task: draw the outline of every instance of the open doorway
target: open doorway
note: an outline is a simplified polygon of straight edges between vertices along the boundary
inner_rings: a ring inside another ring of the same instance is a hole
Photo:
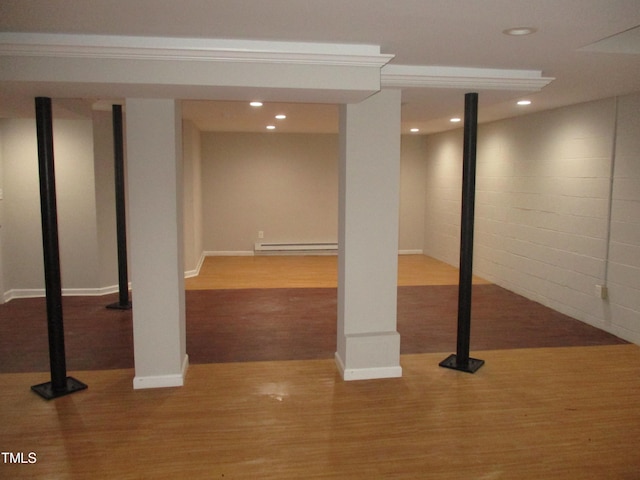
[[[187,102],[183,103],[184,129],[184,152],[185,260],[187,300],[187,347],[192,363],[224,361],[331,358],[335,352],[336,318],[338,198],[338,106],[323,104],[264,103],[257,107],[245,102]],[[260,245],[285,245],[275,250],[261,250]],[[311,250],[300,249],[300,245],[308,245]]]

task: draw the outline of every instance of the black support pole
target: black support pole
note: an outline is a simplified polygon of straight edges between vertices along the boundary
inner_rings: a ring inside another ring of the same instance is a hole
[[[478,93],[466,93],[465,99],[464,141],[463,150],[463,173],[460,256],[457,341],[457,350],[455,355],[451,355],[439,364],[440,366],[470,373],[474,373],[484,364],[483,360],[470,358],[470,338],[472,282],[475,192],[478,96]]]
[[[116,207],[117,247],[119,282],[119,302],[107,305],[107,308],[125,310],[131,309],[132,305],[129,296],[128,281],[127,258],[125,195],[124,154],[122,105],[112,105],[112,117],[114,144],[115,195]]]
[[[52,399],[81,390],[86,389],[86,385],[73,378],[66,375],[66,367],[62,305],[62,295],[59,252],[53,145],[51,98],[39,97],[35,99],[39,166],[41,209],[47,314],[51,381],[30,387],[33,391],[46,399]]]

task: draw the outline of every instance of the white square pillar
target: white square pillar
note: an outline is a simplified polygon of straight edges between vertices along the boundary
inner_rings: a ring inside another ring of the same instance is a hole
[[[401,92],[397,90],[384,90],[360,103],[341,106],[340,113],[339,228],[338,324],[336,362],[344,380],[398,377],[403,373],[400,364],[400,337],[397,331],[397,300],[400,146],[400,120]]]
[[[135,368],[134,389],[182,386],[188,363],[186,348],[184,274],[183,268],[182,175],[182,144],[181,111],[179,101],[164,99],[126,99],[127,192],[130,266],[131,271]]]

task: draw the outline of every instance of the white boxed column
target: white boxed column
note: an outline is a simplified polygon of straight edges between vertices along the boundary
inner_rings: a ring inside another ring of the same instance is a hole
[[[180,103],[170,99],[126,99],[127,192],[129,245],[132,293],[135,369],[134,388],[170,387],[183,385],[187,366],[183,261],[182,182],[182,136]]]
[[[400,339],[397,329],[397,294],[400,146],[400,104],[401,92],[397,90],[384,90],[357,104],[342,105],[340,112],[339,250],[338,311],[338,330],[336,362],[344,380],[398,377],[403,373],[400,364]]]

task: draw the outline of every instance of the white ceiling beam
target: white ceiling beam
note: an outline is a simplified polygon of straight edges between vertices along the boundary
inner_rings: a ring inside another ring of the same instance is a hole
[[[198,61],[213,62],[229,62],[279,64],[371,67],[379,68],[388,63],[394,56],[380,53],[380,47],[373,45],[329,44],[188,38],[144,37],[90,35],[8,33],[0,33],[0,56],[22,56],[140,60]]]
[[[39,34],[0,32],[0,81],[7,85],[21,85],[23,89],[30,86],[41,95],[51,92],[69,96],[79,95],[116,98],[156,96],[160,98],[187,98],[241,100],[251,95],[264,100],[339,103],[357,103],[380,90],[380,68],[392,59],[393,55],[381,55],[379,46],[367,45],[279,42],[192,38],[140,37],[94,35]]]
[[[381,83],[382,87],[407,88],[433,88],[498,90],[538,91],[553,81],[553,77],[543,77],[541,71],[533,70],[523,70],[430,66],[385,65],[381,72]]]

